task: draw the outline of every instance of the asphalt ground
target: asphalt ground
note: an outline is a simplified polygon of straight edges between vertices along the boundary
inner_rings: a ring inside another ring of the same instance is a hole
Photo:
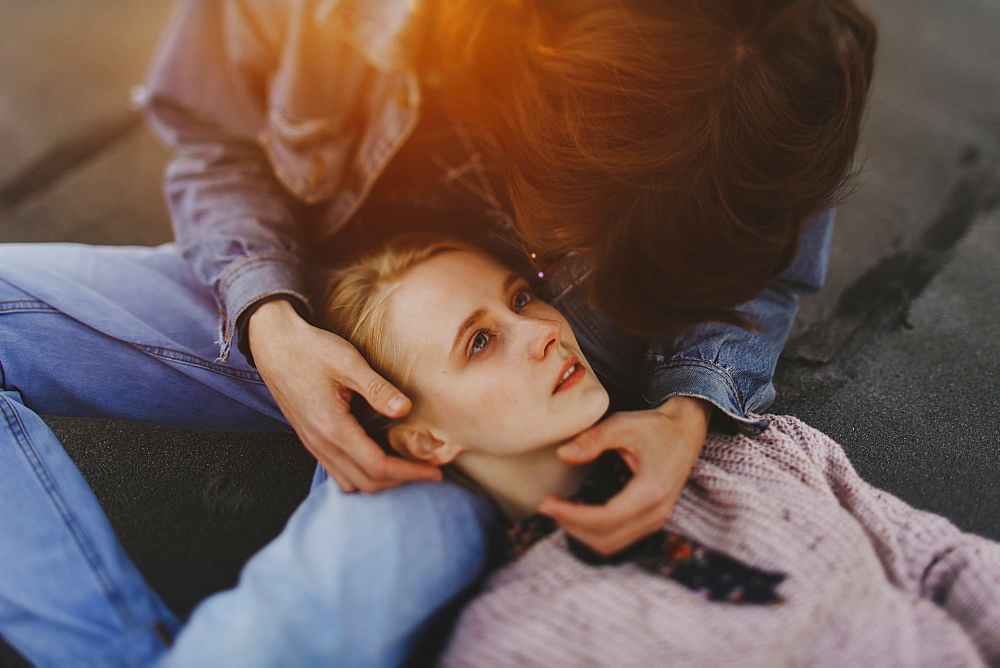
[[[945,515],[961,528],[1000,540],[1000,289],[1000,23],[1000,4],[994,0],[873,0],[866,3],[880,24],[881,40],[871,106],[859,154],[862,167],[854,192],[840,210],[825,290],[805,300],[776,376],[778,395],[773,411],[797,415],[840,441],[865,479],[919,507]],[[47,241],[153,245],[171,239],[161,192],[162,170],[169,156],[130,106],[129,91],[140,81],[171,4],[146,0],[5,0],[0,3],[0,242]],[[97,494],[129,554],[172,609],[183,617],[204,596],[234,584],[241,563],[278,531],[307,488],[313,464],[292,434],[227,434],[163,428],[107,420],[47,418]],[[0,665],[17,661],[9,651],[0,648]]]

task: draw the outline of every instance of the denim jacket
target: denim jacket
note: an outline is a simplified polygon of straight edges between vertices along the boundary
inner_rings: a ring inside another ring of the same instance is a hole
[[[281,296],[308,313],[299,254],[306,240],[329,237],[344,225],[363,202],[376,179],[416,126],[422,101],[420,83],[400,45],[421,0],[181,0],[137,98],[155,130],[177,153],[167,170],[165,191],[178,243],[201,280],[214,288],[220,311],[220,358],[225,360],[248,315],[260,302]],[[714,322],[693,328],[683,337],[650,345],[642,362],[640,391],[647,406],[656,406],[676,394],[706,398],[750,433],[760,432],[768,423],[751,415],[766,408],[773,399],[772,375],[797,307],[797,295],[817,290],[822,283],[833,215],[829,211],[807,225],[795,263],[761,295],[742,307],[760,326],[756,332]],[[597,344],[614,329],[596,313],[584,319],[593,326]],[[322,209],[320,219],[304,226],[302,212],[304,204]]]

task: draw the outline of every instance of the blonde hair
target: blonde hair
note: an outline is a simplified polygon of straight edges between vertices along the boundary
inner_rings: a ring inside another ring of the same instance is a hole
[[[409,271],[431,258],[445,252],[466,251],[484,254],[479,248],[443,235],[424,233],[414,233],[396,237],[377,249],[330,270],[324,276],[321,288],[314,302],[316,307],[317,325],[346,339],[365,357],[372,369],[412,398],[412,379],[408,377],[405,353],[396,342],[386,336],[385,321],[389,298]],[[392,421],[372,409],[362,400],[356,400],[353,407],[359,421],[373,439],[387,450],[386,433]]]

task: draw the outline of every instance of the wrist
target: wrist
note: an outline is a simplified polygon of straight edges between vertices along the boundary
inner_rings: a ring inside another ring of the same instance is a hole
[[[261,341],[267,339],[275,332],[285,332],[291,327],[304,321],[291,302],[286,299],[281,298],[268,301],[257,307],[247,320],[246,331],[251,352],[260,345]]]
[[[715,406],[710,401],[698,397],[683,395],[675,395],[670,397],[661,405],[653,409],[663,415],[676,420],[681,420],[693,426],[697,426],[707,434],[708,428]]]

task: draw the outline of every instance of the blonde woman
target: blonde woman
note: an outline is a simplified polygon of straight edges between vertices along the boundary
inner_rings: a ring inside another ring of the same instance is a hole
[[[847,664],[874,665],[972,665],[1000,662],[1000,544],[961,532],[943,518],[915,509],[862,481],[837,443],[792,417],[771,416],[771,426],[759,437],[711,435],[669,522],[623,552],[605,554],[591,536],[561,530],[544,516],[554,504],[601,502],[629,474],[650,465],[639,453],[624,447],[611,460],[583,466],[564,444],[602,419],[612,399],[594,370],[602,363],[587,339],[600,331],[585,323],[574,332],[572,304],[563,312],[539,298],[525,279],[477,249],[448,239],[410,235],[335,272],[321,309],[326,325],[355,344],[376,370],[413,397],[413,410],[403,419],[391,421],[370,410],[364,420],[370,435],[398,456],[450,467],[452,475],[489,497],[507,518],[507,553],[514,560],[496,573],[462,615],[443,662],[456,665],[649,665],[663,662],[704,665]],[[199,609],[175,651],[178,664],[205,651],[207,634],[226,638],[227,611],[261,602],[243,585]],[[250,570],[277,572],[284,535],[251,562]],[[339,620],[321,620],[335,630]]]

